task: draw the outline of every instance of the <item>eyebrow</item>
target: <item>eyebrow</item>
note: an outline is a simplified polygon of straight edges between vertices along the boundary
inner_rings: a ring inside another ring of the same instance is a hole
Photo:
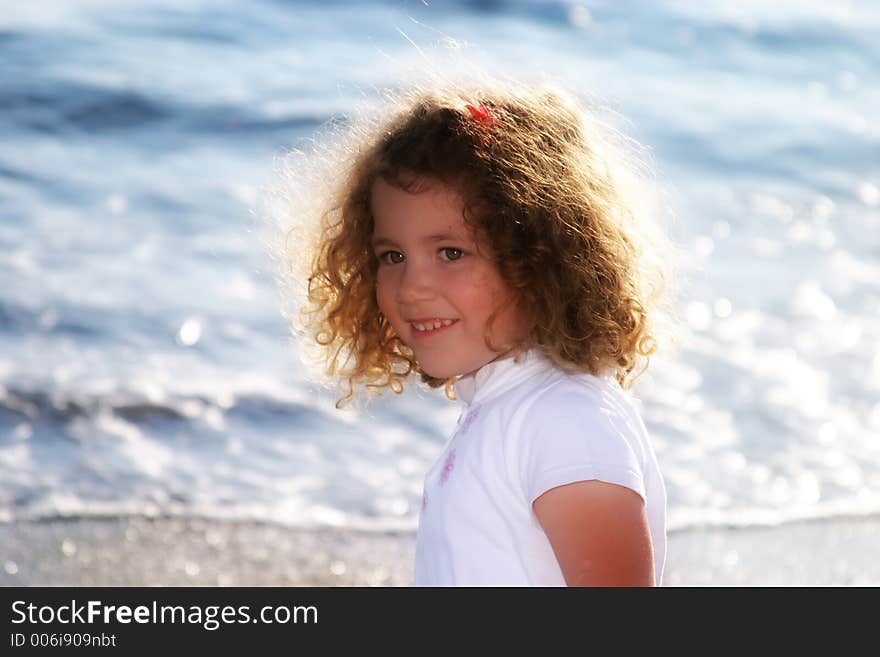
[[[422,240],[425,242],[450,241],[456,241],[463,242],[467,240],[460,235],[456,235],[449,233],[440,233],[427,236]],[[394,242],[389,239],[379,236],[373,239],[371,243],[373,247],[382,245],[397,246]]]

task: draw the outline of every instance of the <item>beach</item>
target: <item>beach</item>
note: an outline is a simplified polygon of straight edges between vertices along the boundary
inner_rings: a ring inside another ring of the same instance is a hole
[[[223,521],[195,518],[152,518],[132,517],[54,519],[0,523],[0,586],[408,586],[412,583],[415,537],[412,532],[368,532],[337,528],[303,529],[265,523]],[[880,586],[880,564],[877,559],[880,518],[872,516],[792,522],[770,527],[688,529],[670,532],[663,586]]]

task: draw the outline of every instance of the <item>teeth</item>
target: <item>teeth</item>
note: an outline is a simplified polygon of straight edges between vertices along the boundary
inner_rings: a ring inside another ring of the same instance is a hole
[[[426,324],[418,323],[413,323],[413,325],[416,329],[420,331],[424,331],[438,328],[442,326],[448,326],[452,324],[455,320],[448,319],[446,320],[435,320],[434,322]]]

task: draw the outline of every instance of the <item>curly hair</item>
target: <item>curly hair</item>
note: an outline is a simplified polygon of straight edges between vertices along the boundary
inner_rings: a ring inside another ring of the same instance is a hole
[[[531,328],[514,352],[537,347],[564,372],[601,374],[611,369],[622,387],[631,388],[657,348],[659,319],[672,245],[653,220],[654,211],[643,203],[650,195],[645,179],[614,132],[562,91],[544,86],[534,87],[509,83],[474,87],[459,85],[393,94],[381,111],[347,126],[344,141],[326,152],[323,182],[309,188],[316,224],[306,238],[291,231],[282,258],[290,265],[306,266],[308,307],[299,312],[300,333],[317,343],[324,357],[326,375],[348,379],[348,393],[335,404],[339,409],[353,398],[356,383],[376,392],[386,387],[399,394],[413,371],[431,388],[445,387],[447,398],[454,399],[453,378],[439,380],[422,371],[413,350],[404,343],[381,312],[376,299],[377,261],[370,246],[374,225],[370,207],[371,191],[378,178],[409,192],[424,182],[437,181],[456,190],[464,201],[464,220],[478,242],[489,246],[494,263]],[[306,263],[300,256],[304,242],[312,249]],[[483,106],[492,120],[480,114]]]

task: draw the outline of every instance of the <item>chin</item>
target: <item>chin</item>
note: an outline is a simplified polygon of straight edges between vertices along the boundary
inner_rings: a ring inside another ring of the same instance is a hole
[[[419,365],[423,373],[437,379],[447,379],[455,376],[460,373],[455,367],[449,364],[426,363],[419,361]]]
[[[447,379],[459,376],[463,376],[475,371],[487,363],[491,361],[491,357],[481,362],[473,363],[444,363],[440,364],[436,363],[426,363],[418,361],[422,371],[432,377],[440,379]]]
[[[455,376],[455,373],[449,371],[441,368],[430,368],[420,364],[422,372],[427,375],[436,379],[447,379]]]

